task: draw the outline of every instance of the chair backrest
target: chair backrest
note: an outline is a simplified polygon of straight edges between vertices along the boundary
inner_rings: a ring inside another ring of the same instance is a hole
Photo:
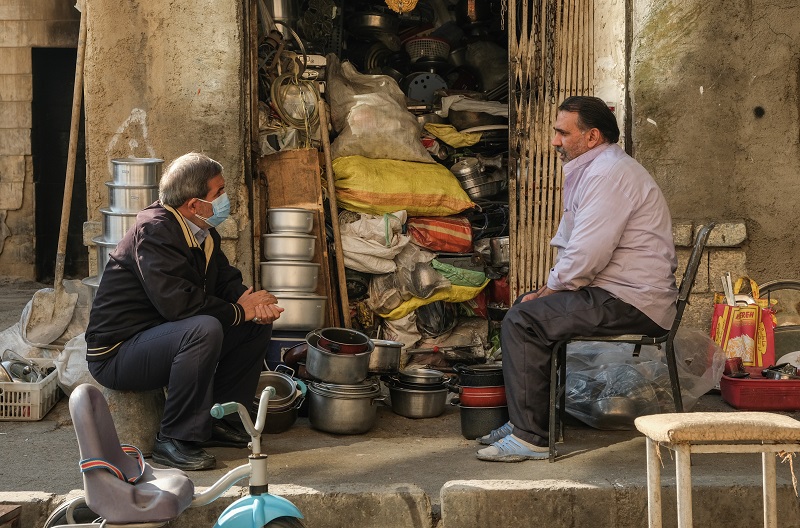
[[[692,289],[702,258],[704,249],[710,234],[715,226],[715,222],[710,222],[700,228],[696,235],[694,244],[684,273],[679,291],[677,303],[677,313],[671,329],[671,333],[675,333],[680,323]]]

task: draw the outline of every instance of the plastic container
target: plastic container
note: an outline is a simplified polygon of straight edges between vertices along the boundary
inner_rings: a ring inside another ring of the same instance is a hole
[[[738,409],[756,411],[789,411],[800,410],[800,380],[776,380],[764,378],[761,374],[762,367],[744,367],[750,374],[751,378],[733,378],[723,375],[720,381],[720,388],[723,399],[732,406]]]
[[[61,397],[61,392],[57,384],[57,371],[54,370],[41,381],[35,383],[13,382],[0,382],[0,421],[39,421],[48,413]],[[53,361],[46,359],[33,359],[37,364],[46,368],[53,366]]]

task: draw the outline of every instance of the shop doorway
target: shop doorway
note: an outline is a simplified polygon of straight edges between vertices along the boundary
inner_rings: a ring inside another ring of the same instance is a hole
[[[70,135],[73,89],[77,52],[76,48],[33,48],[32,53],[32,68],[33,86],[31,148],[33,166],[35,225],[35,252],[36,280],[49,283],[54,277],[57,248]],[[84,113],[81,107],[80,126],[65,267],[65,278],[82,278],[88,276],[88,255],[82,239],[83,224],[87,218],[85,145],[84,136]]]

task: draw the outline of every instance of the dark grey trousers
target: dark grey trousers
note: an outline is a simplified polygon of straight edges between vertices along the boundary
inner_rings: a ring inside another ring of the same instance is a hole
[[[271,336],[272,326],[247,323],[225,330],[215,317],[199,315],[178,321],[165,323],[142,332],[124,342],[115,356],[104,361],[89,363],[89,369],[94,378],[104,386],[117,390],[150,390],[167,387],[167,397],[160,429],[162,436],[188,441],[205,441],[211,436],[211,417],[209,412],[213,404],[236,401],[250,408],[254,400],[258,381]]]
[[[502,361],[510,421],[514,425],[513,434],[523,440],[538,446],[548,446],[550,373],[552,350],[558,341],[578,336],[601,336],[634,333],[657,336],[666,331],[637,309],[614,297],[601,288],[589,287],[576,291],[565,291],[525,302],[520,302],[521,295],[503,318],[501,330]]]

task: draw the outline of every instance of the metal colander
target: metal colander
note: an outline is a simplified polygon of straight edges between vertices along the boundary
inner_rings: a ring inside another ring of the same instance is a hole
[[[423,36],[425,37],[415,37],[408,40],[405,44],[405,49],[409,56],[412,62],[416,61],[422,58],[437,60],[445,60],[449,57],[450,47],[445,40],[433,37]]]

